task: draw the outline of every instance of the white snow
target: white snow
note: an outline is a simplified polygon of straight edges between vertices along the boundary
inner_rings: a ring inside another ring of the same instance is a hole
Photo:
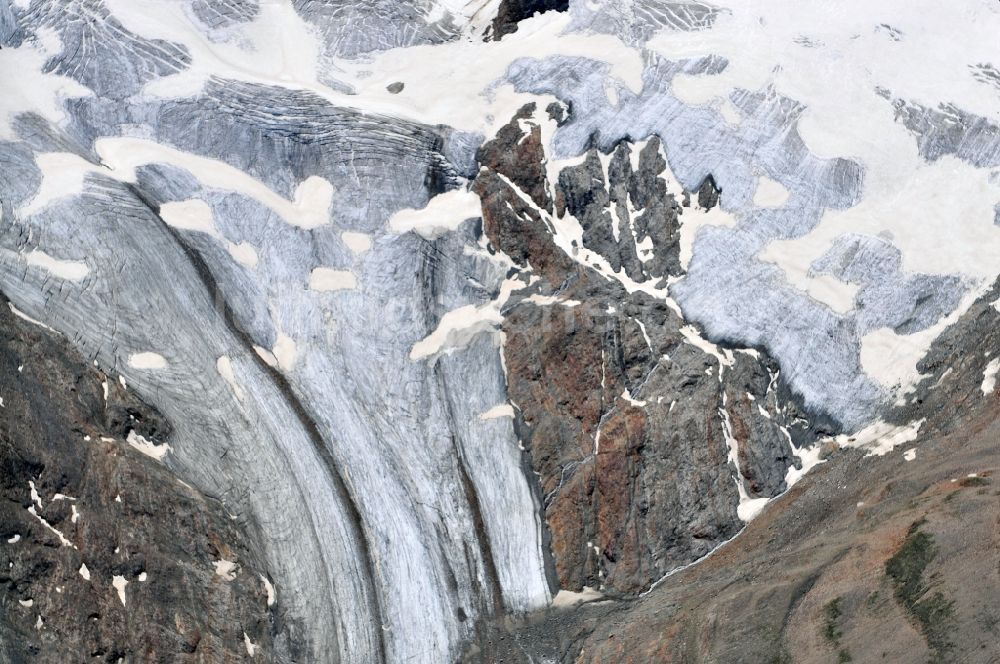
[[[265,587],[267,598],[267,606],[271,606],[275,603],[276,597],[276,593],[275,589],[273,585],[265,576],[261,575],[260,577]]]
[[[53,153],[40,153],[35,156],[35,162],[43,177],[40,186],[31,199],[17,211],[20,216],[26,218],[46,207],[50,204],[68,196],[75,196],[83,191],[86,175],[101,174],[101,169],[73,153],[55,152]]]
[[[128,583],[128,582],[123,576],[115,575],[112,580],[112,585],[116,589],[119,599],[124,607],[126,604],[125,589]]]
[[[132,368],[141,369],[147,369],[152,370],[163,369],[167,367],[167,360],[161,355],[154,352],[141,352],[129,355],[128,363]]]
[[[580,305],[581,301],[570,299],[565,299],[559,296],[553,295],[543,295],[536,293],[524,299],[524,301],[541,306],[560,305],[570,308]]]
[[[441,318],[435,330],[412,346],[409,356],[412,361],[424,360],[443,353],[451,353],[464,347],[481,333],[497,331],[502,321],[501,309],[513,292],[526,286],[525,282],[515,279],[506,279],[501,284],[499,293],[496,299],[480,306],[466,305],[445,313]]]
[[[40,496],[33,480],[29,480],[28,485],[29,483],[30,498],[33,503],[37,504],[39,509],[43,509],[44,507]]]
[[[868,449],[868,456],[883,456],[897,447],[912,441],[916,439],[925,419],[920,419],[901,426],[891,424],[878,420],[853,435],[841,434],[832,439],[841,446]]]
[[[371,236],[367,234],[358,232],[349,231],[342,234],[341,238],[345,245],[356,255],[360,255],[370,250],[372,243]]]
[[[57,332],[55,329],[29,316],[15,306],[12,302],[8,302],[8,307],[14,315],[28,322],[52,332]]]
[[[594,588],[585,586],[582,591],[577,592],[566,590],[559,590],[552,600],[552,606],[556,608],[568,608],[583,603],[596,601],[603,598],[603,594]]]
[[[239,383],[233,370],[231,359],[224,355],[219,357],[216,364],[218,372],[230,387],[238,400],[243,401],[246,399],[246,394],[243,388]]]
[[[277,336],[275,344],[271,352],[276,361],[278,366],[282,369],[288,371],[294,368],[298,355],[297,346],[294,340],[283,332],[279,332]]]
[[[924,356],[931,343],[950,325],[957,321],[960,316],[982,292],[981,288],[970,291],[954,311],[926,329],[907,335],[899,335],[889,328],[880,328],[865,335],[861,342],[860,358],[862,367],[866,373],[887,388],[898,390],[898,401],[902,401],[921,376],[916,367],[917,362]]]
[[[724,349],[704,338],[696,327],[692,325],[685,325],[679,329],[686,342],[694,346],[717,359],[720,365],[720,382],[722,378],[721,375],[723,367],[732,367],[735,362],[732,351]]]
[[[159,213],[164,222],[170,226],[178,229],[202,232],[217,237],[218,232],[215,226],[214,217],[211,207],[204,201],[200,199],[190,199],[182,201],[168,202],[161,205]]]
[[[388,226],[393,233],[401,234],[412,231],[428,240],[434,240],[449,232],[456,230],[465,220],[479,217],[481,213],[481,202],[478,196],[472,192],[464,189],[456,189],[434,196],[423,209],[403,209],[393,214],[388,221]]]
[[[719,113],[728,124],[732,126],[736,126],[741,122],[742,118],[740,112],[732,102],[728,98],[723,100],[722,100],[718,107]]]
[[[44,527],[57,536],[63,546],[67,546],[76,549],[77,547],[57,529],[50,524],[42,517],[37,512],[34,505],[32,505],[27,508],[28,512],[38,520]]]
[[[259,346],[254,345],[253,348],[256,354],[267,364],[272,367],[278,367],[278,360],[272,352]]]
[[[309,279],[309,289],[319,292],[329,292],[341,290],[350,290],[357,288],[357,280],[354,274],[348,270],[339,270],[323,267],[317,267],[311,271]]]
[[[135,430],[130,430],[126,440],[129,445],[145,455],[161,461],[171,449],[169,444],[163,443],[158,445],[148,440],[144,437],[136,433]]]
[[[737,515],[740,520],[746,523],[754,519],[763,509],[771,499],[766,497],[751,498],[746,488],[739,463],[739,442],[732,433],[732,426],[728,412],[724,406],[718,409],[724,435],[728,450],[728,460],[734,472],[733,479],[738,490],[739,500],[737,507]]]
[[[247,653],[249,657],[254,657],[257,646],[251,640],[247,634],[244,631],[243,634],[244,642]]]
[[[412,360],[422,360],[438,354],[451,352],[464,347],[474,338],[483,332],[496,330],[503,321],[498,307],[491,304],[478,306],[470,304],[445,313],[441,318],[437,328],[429,335],[413,345],[410,354]]]
[[[916,448],[910,448],[904,452],[903,456],[904,460],[908,461],[912,461],[916,459],[917,453]]]
[[[626,388],[619,397],[633,406],[640,408],[645,406],[647,402],[645,401],[637,400],[633,398],[629,390]]]
[[[235,573],[237,569],[237,566],[235,562],[222,559],[214,562],[215,573],[227,581],[231,581],[235,579]]]
[[[86,263],[82,261],[62,260],[53,257],[42,251],[35,249],[27,254],[26,259],[29,266],[40,267],[56,277],[70,281],[80,281],[88,275],[90,270]]]
[[[85,564],[81,564],[79,571],[80,576],[84,578],[85,580],[90,581],[91,577],[89,570]]]
[[[256,247],[248,242],[241,242],[237,244],[231,242],[227,244],[227,248],[231,256],[240,264],[251,269],[257,266],[259,259]]]
[[[981,390],[984,395],[988,395],[992,394],[996,386],[998,373],[1000,373],[1000,358],[993,358],[987,365],[984,371],[983,380],[981,386]]]
[[[794,453],[799,459],[801,464],[801,468],[797,469],[793,466],[789,467],[786,472],[785,479],[786,484],[789,488],[795,484],[813,468],[818,465],[826,461],[820,458],[821,452],[821,444],[815,443],[809,447],[796,447],[792,442],[787,429],[782,428]]]
[[[43,73],[47,60],[62,50],[57,34],[49,28],[41,31],[42,38],[35,41],[29,41],[18,48],[0,48],[0,79],[7,81],[19,80],[30,76],[31,85],[8,86],[0,97],[0,140],[13,140],[17,138],[12,126],[12,120],[20,114],[29,112],[40,114],[43,118],[56,125],[63,122],[66,116],[63,107],[63,101],[70,98],[88,96],[92,94],[90,90],[70,78],[52,73]]]
[[[19,542],[21,539],[21,535],[19,534],[15,534],[7,540],[7,543],[11,544]]]
[[[480,414],[479,419],[485,421],[502,418],[513,418],[515,415],[512,405],[508,403],[503,404],[499,404]]]

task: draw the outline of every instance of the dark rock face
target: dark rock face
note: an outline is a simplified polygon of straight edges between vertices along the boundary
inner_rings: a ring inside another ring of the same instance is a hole
[[[0,312],[0,446],[0,490],[4,499],[0,504],[0,662],[68,662],[73,661],[230,662],[254,655],[256,661],[270,661],[272,622],[267,576],[251,544],[219,502],[180,482],[164,465],[125,442],[158,446],[169,437],[170,425],[121,385],[84,361],[60,337],[15,316],[4,299]]]
[[[503,36],[517,31],[519,22],[531,17],[537,13],[552,11],[566,12],[569,7],[569,0],[502,0],[492,24],[492,32],[491,37],[496,40],[500,40]]]
[[[484,230],[492,246],[509,256],[521,273],[535,279],[508,302],[503,327],[509,398],[519,411],[520,434],[540,486],[558,581],[563,589],[598,587],[617,594],[641,591],[671,570],[703,556],[741,530],[737,509],[742,490],[746,499],[774,497],[785,489],[785,471],[795,463],[789,436],[798,442],[813,435],[803,413],[782,387],[775,363],[757,351],[720,349],[698,336],[666,299],[627,289],[567,254],[555,241],[552,224],[569,213],[581,223],[584,246],[636,281],[657,281],[680,272],[677,237],[684,208],[669,193],[661,174],[666,166],[655,138],[640,151],[637,168],[632,170],[629,143],[619,144],[611,154],[606,174],[597,151],[590,151],[581,165],[563,169],[553,195],[545,176],[541,129],[528,105],[479,152],[482,169],[473,187],[483,200]],[[644,238],[652,238],[651,256],[642,261],[634,249]],[[616,209],[620,240],[613,238],[611,209]]]
[[[605,186],[604,170],[597,149],[590,149],[582,165],[564,169],[560,174],[557,191],[559,213],[568,212],[579,220],[584,230],[583,245],[606,257],[616,273],[621,267],[633,281],[643,282],[652,277],[675,276],[682,272],[679,259],[679,203],[667,193],[664,180],[659,176],[667,166],[661,154],[659,140],[654,138],[639,153],[638,168],[633,170],[631,162],[632,148],[628,142],[619,143],[611,154]],[[652,247],[645,250],[641,260],[636,246],[649,239]],[[630,215],[629,203],[633,205],[634,215]],[[612,221],[612,212],[617,221]]]

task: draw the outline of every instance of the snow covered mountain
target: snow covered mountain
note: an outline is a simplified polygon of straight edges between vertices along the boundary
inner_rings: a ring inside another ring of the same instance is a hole
[[[998,655],[997,616],[996,537],[976,541],[977,557],[924,541],[991,528],[988,474],[995,468],[1000,294],[1000,3],[975,0],[923,6],[897,0],[808,7],[782,0],[468,0],[0,0],[0,289],[8,304],[0,319],[2,464],[0,661],[262,661],[293,662],[600,661],[824,661],[878,649],[859,608],[874,590],[853,576],[838,590],[816,580],[876,540],[886,628],[901,636],[893,657],[985,662]],[[945,563],[982,579],[981,588],[944,587],[950,623],[928,623],[932,571]],[[925,487],[949,480],[980,492],[911,512]],[[910,546],[927,558],[909,587],[891,571]],[[683,622],[663,607],[731,602]],[[846,524],[875,499],[868,540]],[[780,581],[765,561],[799,552]],[[720,556],[744,577],[711,577]],[[891,472],[903,487],[868,495]],[[750,573],[781,595],[744,587]],[[846,553],[822,559],[809,551],[840,545]],[[616,643],[614,624],[639,648]]]

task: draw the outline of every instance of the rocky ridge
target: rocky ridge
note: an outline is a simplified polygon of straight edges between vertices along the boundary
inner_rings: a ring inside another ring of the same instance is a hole
[[[124,383],[86,362],[59,335],[15,315],[5,299],[0,307],[0,464],[0,588],[0,662],[134,661],[232,662],[252,656],[267,660],[272,654],[272,636],[281,620],[281,606],[256,547],[220,501],[185,484],[158,459],[169,445],[171,427],[156,411],[136,398]]]
[[[925,377],[893,420],[900,424],[915,416],[924,420],[916,439],[877,457],[847,446],[831,452],[827,460],[776,500],[733,541],[701,562],[670,577],[638,599],[591,603],[537,614],[511,632],[494,636],[490,657],[498,661],[530,661],[525,655],[561,662],[715,662],[756,664],[872,662],[992,663],[1000,660],[1000,495],[996,486],[1000,463],[1000,391],[989,380],[991,359],[1000,351],[1000,281],[936,341],[921,366]]]
[[[818,434],[801,405],[783,385],[776,364],[757,349],[724,349],[701,337],[665,295],[667,282],[683,273],[678,260],[679,228],[685,218],[713,208],[719,195],[709,178],[698,191],[675,196],[667,191],[666,163],[655,137],[639,149],[622,141],[609,156],[591,149],[579,165],[562,168],[556,183],[546,179],[540,113],[528,105],[478,153],[482,168],[472,188],[483,200],[484,231],[491,245],[515,264],[509,279],[523,280],[503,309],[504,354],[509,398],[515,409],[518,432],[536,478],[551,542],[558,587],[575,592],[587,587],[617,594],[643,591],[665,574],[701,557],[735,535],[764,502],[786,490],[789,472],[802,466],[795,453]],[[582,229],[582,244],[563,250],[556,225],[576,220]]]

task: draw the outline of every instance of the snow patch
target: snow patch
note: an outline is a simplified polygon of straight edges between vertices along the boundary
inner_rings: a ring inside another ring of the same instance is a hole
[[[128,582],[123,576],[115,575],[112,580],[112,585],[116,589],[119,599],[124,607],[126,604],[125,589],[128,583]]]
[[[441,318],[436,329],[423,339],[414,344],[409,355],[412,361],[426,360],[442,353],[451,353],[464,347],[481,333],[497,331],[502,321],[501,309],[513,292],[526,286],[525,282],[515,279],[506,279],[501,284],[497,298],[490,302],[479,306],[470,304],[445,313]]]
[[[236,262],[246,267],[252,269],[256,267],[259,261],[259,255],[255,246],[247,242],[242,242],[235,244],[231,242],[227,244],[227,248],[230,254]]]
[[[788,200],[790,193],[787,188],[779,182],[764,176],[758,178],[753,198],[753,204],[758,207],[774,208],[783,206]]]
[[[883,456],[897,447],[912,441],[916,439],[925,419],[920,419],[904,425],[895,425],[879,420],[852,435],[841,434],[831,439],[843,447],[868,449],[868,456]]]
[[[231,360],[228,356],[224,355],[219,357],[216,364],[218,372],[230,387],[239,401],[244,401],[246,397],[246,393],[237,380],[233,369]]]
[[[276,361],[278,366],[283,370],[288,371],[294,368],[297,358],[298,353],[296,341],[283,332],[279,332],[277,336],[275,344],[271,352]]]
[[[515,415],[514,410],[511,404],[506,403],[495,406],[479,415],[479,419],[485,421],[502,418],[513,418]]]
[[[143,454],[150,457],[161,461],[171,449],[167,443],[163,443],[158,445],[148,440],[144,437],[140,435],[134,430],[130,430],[126,440],[129,445]]]
[[[160,206],[159,215],[167,225],[177,229],[201,232],[214,236],[218,236],[211,207],[204,201],[200,199],[191,199],[165,203]]]
[[[36,249],[28,253],[26,259],[29,266],[39,267],[45,270],[55,277],[76,282],[85,278],[89,273],[89,268],[84,261],[59,260],[40,250]]]
[[[345,245],[356,255],[360,255],[370,250],[372,243],[371,237],[367,234],[358,232],[347,231],[342,234],[341,238]]]
[[[388,224],[391,231],[400,235],[411,231],[428,240],[434,240],[458,228],[467,219],[481,217],[481,201],[475,193],[464,189],[454,189],[433,197],[424,208],[399,210],[390,217]]]
[[[11,312],[16,316],[28,322],[43,328],[54,333],[58,333],[55,329],[29,316],[15,306],[12,302],[8,302],[8,306]]]
[[[329,292],[341,290],[350,290],[357,288],[357,281],[355,275],[351,272],[347,270],[339,270],[323,267],[319,267],[312,270],[309,279],[309,288],[314,291],[321,292]]]
[[[167,367],[167,360],[161,355],[154,352],[141,352],[129,355],[128,363],[132,368],[154,370],[163,369]]]
[[[237,565],[235,562],[223,559],[213,562],[216,574],[227,581],[231,581],[235,579],[235,573],[237,569]]]
[[[254,345],[253,348],[256,354],[270,367],[278,367],[278,360],[272,352],[259,346]]]
[[[987,365],[984,371],[984,376],[981,386],[981,390],[984,395],[988,395],[992,394],[996,386],[998,373],[1000,373],[1000,358],[993,358]]]
[[[552,601],[552,606],[556,608],[567,608],[575,606],[582,603],[596,601],[601,599],[605,596],[594,588],[585,586],[582,591],[578,592],[563,590],[558,591]]]
[[[266,593],[267,599],[267,606],[271,606],[275,603],[276,597],[276,593],[275,589],[273,585],[265,576],[261,575],[260,577],[264,585]]]

